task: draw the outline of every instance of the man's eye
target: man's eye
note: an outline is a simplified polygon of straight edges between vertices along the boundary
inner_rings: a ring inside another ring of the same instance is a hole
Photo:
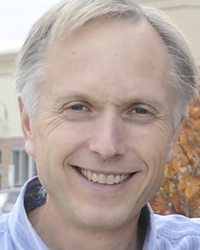
[[[82,111],[87,110],[87,107],[83,106],[85,105],[79,104],[75,104],[69,107],[71,108],[69,109],[77,111]]]
[[[134,111],[136,114],[148,114],[149,112],[144,108],[143,108],[137,107],[139,108],[135,108]]]
[[[133,107],[129,110],[127,114],[129,119],[136,122],[144,124],[150,122],[155,116],[155,114],[153,110],[147,107],[148,108],[139,106],[137,107]]]
[[[70,102],[65,106],[63,107],[62,112],[64,116],[65,119],[73,121],[81,121],[86,120],[88,121],[90,119],[93,112],[92,111],[92,107],[91,109],[90,104],[86,103],[76,102]]]

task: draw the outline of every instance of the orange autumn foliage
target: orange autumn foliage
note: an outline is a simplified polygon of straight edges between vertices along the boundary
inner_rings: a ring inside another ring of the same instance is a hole
[[[156,213],[163,214],[167,214],[176,213],[185,215],[189,217],[200,217],[200,92],[199,94],[193,103],[189,106],[189,114],[184,123],[181,130],[176,150],[174,159],[171,164],[166,165],[164,182],[162,186],[157,194],[150,203],[153,209]]]

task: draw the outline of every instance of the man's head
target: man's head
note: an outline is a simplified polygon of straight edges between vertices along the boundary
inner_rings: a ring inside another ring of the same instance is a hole
[[[196,81],[195,69],[192,57],[184,41],[176,30],[156,13],[149,8],[142,8],[133,1],[82,1],[64,1],[48,13],[36,24],[25,44],[22,52],[17,82],[19,91],[22,96],[21,104],[22,124],[26,140],[26,149],[29,154],[33,155],[36,161],[39,177],[47,192],[47,206],[50,211],[59,214],[62,219],[72,225],[93,230],[113,230],[135,222],[141,209],[145,204],[156,192],[162,183],[165,162],[171,160],[177,135],[180,118],[184,113],[189,102],[195,93]]]
[[[133,0],[124,0],[120,1],[114,0],[105,1],[101,0],[94,1],[90,0],[76,1],[66,0],[60,2],[56,5],[34,25],[21,52],[19,66],[17,73],[17,88],[21,96],[30,116],[33,116],[39,100],[39,94],[37,90],[37,86],[42,83],[45,76],[45,68],[49,66],[44,64],[44,60],[47,50],[56,39],[60,37],[67,37],[86,24],[93,21],[102,22],[100,21],[114,18],[119,19],[130,19],[134,23],[139,23],[147,20],[157,31],[163,40],[168,51],[170,62],[170,73],[171,77],[170,82],[177,90],[177,104],[175,108],[175,125],[179,123],[181,116],[185,113],[188,104],[192,99],[194,95],[197,81],[196,74],[196,70],[193,59],[189,50],[187,44],[179,33],[169,21],[163,13],[148,7],[141,7]]]

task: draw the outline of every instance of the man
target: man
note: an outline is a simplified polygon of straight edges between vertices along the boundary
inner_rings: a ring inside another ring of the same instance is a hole
[[[163,16],[152,9],[140,6],[133,0],[95,0],[66,0],[57,4],[34,25],[25,43],[20,56],[16,82],[18,91],[22,125],[27,153],[33,156],[36,162],[38,177],[31,180],[26,183],[12,212],[1,220],[0,235],[1,249],[25,249],[108,250],[119,250],[188,249],[193,250],[200,249],[200,219],[193,220],[177,215],[164,217],[153,214],[148,202],[157,192],[162,182],[165,163],[172,160],[180,126],[188,105],[194,96],[197,86],[196,71],[192,57],[186,43],[176,29]]]

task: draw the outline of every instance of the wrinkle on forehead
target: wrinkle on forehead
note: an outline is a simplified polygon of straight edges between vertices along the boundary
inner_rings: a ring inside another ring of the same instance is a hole
[[[62,39],[56,40],[54,44],[49,49],[46,55],[46,60],[52,67],[56,64],[70,72],[70,68],[81,66],[81,67],[84,72],[84,62],[90,60],[102,62],[109,58],[114,65],[112,66],[117,66],[118,60],[123,61],[127,67],[127,71],[129,70],[128,59],[133,56],[137,58],[137,65],[132,66],[140,68],[141,65],[147,69],[144,74],[152,74],[160,69],[160,71],[166,72],[168,68],[169,60],[166,47],[162,39],[156,30],[145,20],[139,23],[134,23],[133,20],[114,19],[112,20],[106,20],[101,23],[89,23],[79,29],[68,38],[63,37]],[[67,59],[65,64],[59,62],[58,58],[66,57]],[[90,70],[93,72],[98,69],[94,67]],[[145,55],[146,61],[142,60]],[[84,43],[87,43],[87,46],[83,46]],[[142,50],[138,49],[139,45]]]
[[[131,20],[126,20],[114,19],[112,20],[106,20],[101,23],[89,23],[75,32],[71,37],[58,40],[50,47],[46,56],[46,61],[49,66],[47,69],[47,80],[43,87],[45,92],[47,91],[47,83],[49,87],[49,94],[60,95],[68,96],[76,92],[82,95],[94,96],[96,100],[101,99],[102,102],[106,102],[111,99],[117,101],[127,102],[128,99],[144,99],[151,95],[155,102],[162,102],[164,97],[166,103],[174,100],[175,96],[163,93],[170,92],[173,87],[169,84],[170,80],[169,67],[169,60],[167,50],[162,39],[154,28],[146,21],[135,23]],[[158,91],[155,91],[156,87]]]

